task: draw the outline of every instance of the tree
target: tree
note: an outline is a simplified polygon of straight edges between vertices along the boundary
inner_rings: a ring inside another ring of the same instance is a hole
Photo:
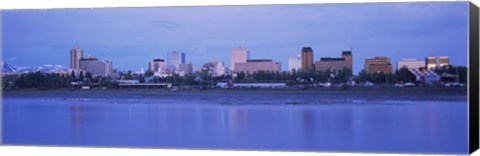
[[[83,71],[80,71],[79,77],[80,81],[84,81],[84,76]]]
[[[86,77],[88,81],[92,81],[93,78],[91,73],[90,72],[86,72],[85,74],[85,78]]]

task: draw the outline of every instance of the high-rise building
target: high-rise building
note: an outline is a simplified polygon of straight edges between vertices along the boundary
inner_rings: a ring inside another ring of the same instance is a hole
[[[383,57],[375,57],[373,58],[369,58],[365,59],[365,64],[364,68],[366,72],[371,74],[376,73],[380,73],[391,74],[392,72],[392,65],[390,59],[391,58]]]
[[[230,66],[230,70],[235,71],[235,63],[248,62],[246,61],[250,58],[249,51],[247,48],[237,47],[239,48],[232,48],[231,51],[231,57]]]
[[[414,59],[403,59],[399,61],[397,61],[397,70],[402,69],[400,68],[414,69],[425,68],[425,61],[421,61]]]
[[[158,72],[162,73],[167,71],[167,66],[166,62],[162,59],[155,59],[150,62],[149,63],[149,70],[153,72]]]
[[[73,69],[79,69],[80,67],[80,61],[83,57],[83,50],[81,48],[77,47],[73,48],[70,52],[70,68]]]
[[[289,72],[294,71],[292,70],[299,71],[301,68],[301,64],[302,66],[301,61],[302,61],[301,59],[301,55],[297,55],[295,56],[290,56],[288,60],[288,70]]]
[[[206,70],[210,75],[215,76],[221,76],[225,74],[226,72],[225,68],[224,63],[223,61],[212,61],[204,64],[203,69],[204,70]]]
[[[233,72],[237,73],[244,72],[244,73],[253,74],[254,72],[263,71],[277,72],[280,71],[281,67],[281,63],[279,62],[273,62],[272,60],[264,59],[259,59],[257,60],[247,60],[247,62],[245,62],[235,63],[235,71]]]
[[[449,60],[448,56],[440,56],[439,59],[439,67],[442,67],[450,65],[449,64]]]
[[[437,67],[437,63],[436,58],[435,56],[430,56],[428,57],[427,57],[425,62],[426,64],[427,69],[437,68],[435,67]]]
[[[303,47],[302,50],[301,57],[302,61],[302,65],[301,67],[304,72],[308,71],[312,69],[314,69],[313,58],[313,51],[311,47]]]
[[[332,71],[332,70],[336,71],[346,69],[348,69],[353,72],[352,53],[351,51],[343,51],[342,53],[342,57],[338,58],[334,58],[328,57],[320,58],[320,61],[316,61],[315,64],[315,69],[318,71]]]
[[[179,64],[176,73],[180,75],[180,76],[184,76],[192,73],[193,69],[192,63],[181,63],[183,64]]]
[[[112,66],[112,61],[102,60],[98,60],[97,58],[93,57],[90,57],[86,58],[82,58],[80,61],[80,69],[85,72],[90,72],[94,77],[99,76],[105,77],[107,76],[111,76],[113,71]]]
[[[186,63],[185,62],[185,53],[181,52],[174,51],[169,53],[168,52],[167,59],[167,65],[170,71],[175,71],[175,68],[180,64]]]

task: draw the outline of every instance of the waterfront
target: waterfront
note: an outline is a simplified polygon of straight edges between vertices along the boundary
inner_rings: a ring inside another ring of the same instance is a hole
[[[39,96],[32,96],[33,92],[23,96],[20,92],[5,92],[3,99],[3,136],[5,144],[22,145],[68,146],[123,147],[156,148],[208,149],[305,151],[378,152],[415,153],[468,153],[467,107],[467,94],[450,93],[438,94],[417,94],[413,93],[397,94],[379,92],[351,94],[351,92],[320,93],[312,91],[297,92],[255,91],[181,91],[177,92],[148,90],[138,91],[98,91],[55,91],[37,92]]]

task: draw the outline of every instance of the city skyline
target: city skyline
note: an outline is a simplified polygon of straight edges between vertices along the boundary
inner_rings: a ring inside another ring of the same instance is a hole
[[[283,64],[281,71],[286,71],[289,57],[301,54],[301,48],[307,46],[312,47],[314,54],[313,62],[319,61],[321,57],[337,57],[340,52],[352,49],[354,71],[355,75],[362,69],[364,59],[379,56],[389,56],[396,70],[396,62],[404,58],[414,58],[421,60],[429,56],[450,56],[450,64],[467,66],[467,58],[468,20],[468,2],[438,2],[434,3],[393,3],[297,5],[226,6],[196,7],[123,8],[93,9],[15,10],[2,11],[3,32],[3,60],[15,66],[38,66],[44,64],[58,64],[69,67],[69,52],[77,41],[86,55],[90,54],[114,62],[114,68],[122,70],[132,70],[147,69],[148,62],[155,58],[167,59],[167,53],[174,51],[185,52],[186,62],[192,62],[194,66],[201,66],[205,63],[216,60],[224,61],[226,67],[230,67],[230,49],[237,47],[244,47],[250,50],[250,59],[271,59]],[[465,56],[457,54],[464,51]],[[126,17],[133,17],[125,22]]]

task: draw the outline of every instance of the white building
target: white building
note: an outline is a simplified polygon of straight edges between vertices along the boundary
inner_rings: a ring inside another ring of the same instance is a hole
[[[173,72],[174,70],[175,72],[175,68],[177,68],[179,64],[181,64],[185,63],[185,53],[181,52],[178,52],[174,51],[167,54],[167,65],[169,70]]]
[[[111,76],[113,72],[112,65],[112,61],[102,60],[98,60],[98,59],[94,57],[91,57],[87,58],[82,58],[79,63],[80,65],[80,69],[85,72],[89,72],[91,73],[93,77],[100,76],[104,77],[109,76]]]
[[[70,52],[70,68],[73,69],[79,69],[80,67],[80,61],[83,57],[83,50],[81,48],[77,47],[73,48]]]
[[[249,50],[245,48],[239,47],[237,48],[232,48],[231,51],[231,57],[230,66],[230,70],[233,71],[235,70],[235,63],[239,63],[248,62],[246,61],[250,58],[249,54]]]
[[[205,70],[211,75],[216,77],[217,76],[221,76],[225,74],[226,73],[226,69],[223,61],[213,61],[211,62],[205,63],[203,67],[203,70]]]
[[[288,60],[288,70],[289,72],[294,71],[292,70],[299,71],[301,68],[301,55],[299,54],[295,56],[290,56]]]
[[[174,72],[176,73],[180,75],[180,76],[184,76],[192,73],[193,68],[192,63],[181,63],[183,64],[179,64],[177,70]]]
[[[424,68],[425,66],[425,61],[421,61],[414,59],[403,59],[399,61],[397,61],[397,70],[402,69],[400,68],[406,67],[408,69],[415,69]]]

